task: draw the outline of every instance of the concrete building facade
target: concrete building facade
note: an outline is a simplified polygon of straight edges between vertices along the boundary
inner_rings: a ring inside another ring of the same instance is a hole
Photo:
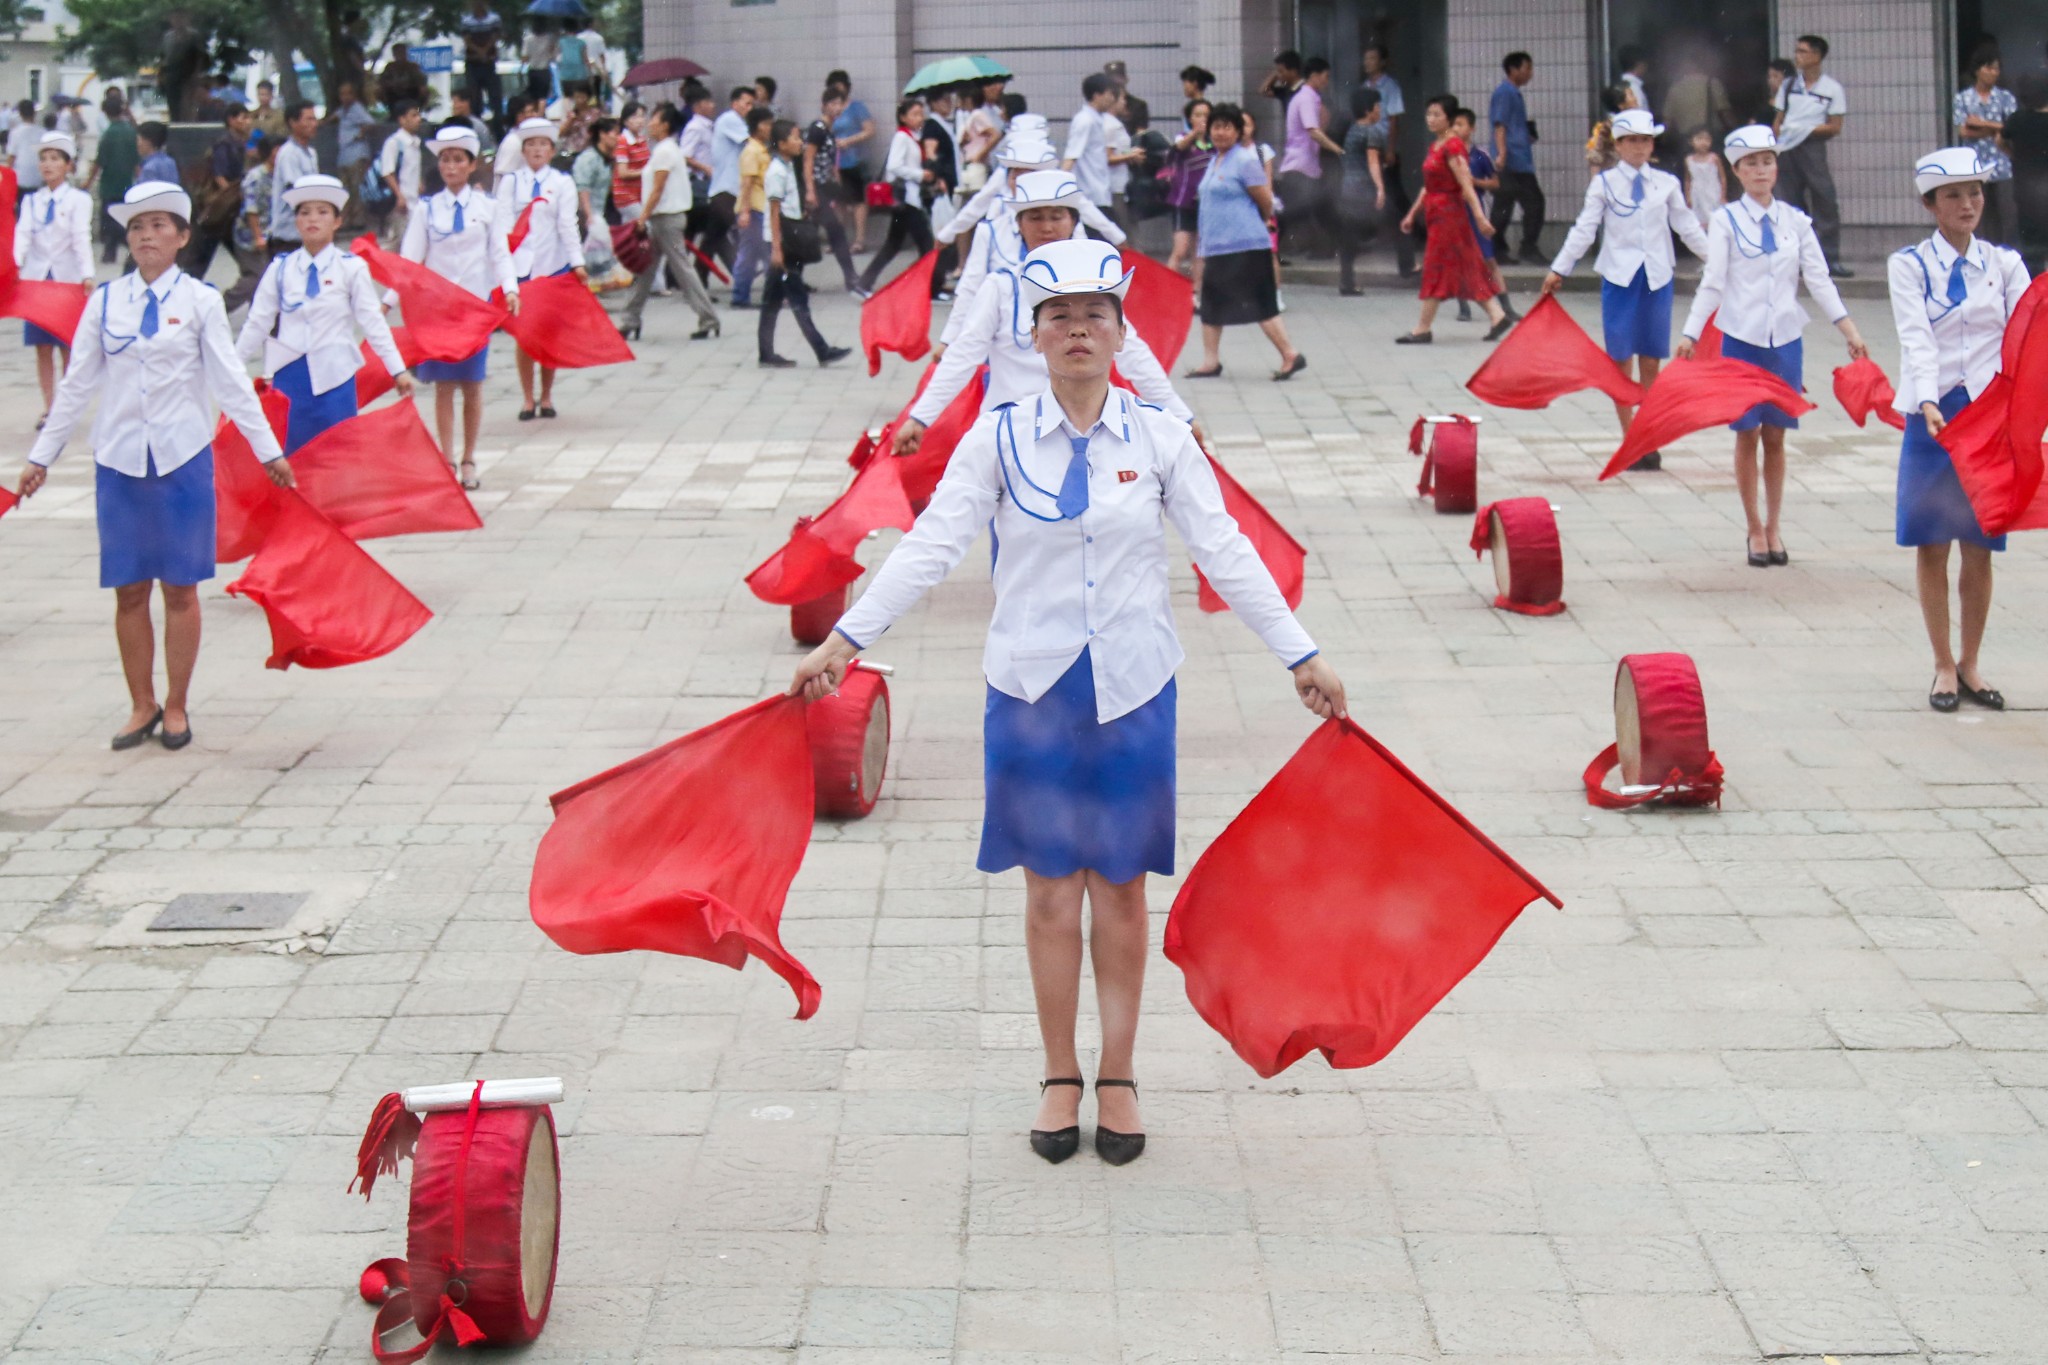
[[[1904,168],[1922,151],[1950,142],[1949,104],[1963,57],[1988,38],[2001,42],[2008,73],[2042,62],[2048,7],[2039,0],[1119,0],[1035,0],[1031,3],[989,3],[985,0],[645,0],[646,50],[649,56],[686,55],[709,67],[719,88],[769,73],[780,82],[788,111],[808,114],[827,71],[844,67],[881,122],[906,76],[924,61],[964,52],[996,56],[1017,72],[1012,87],[1061,127],[1077,105],[1080,79],[1112,58],[1127,62],[1133,88],[1162,120],[1179,111],[1179,69],[1197,63],[1218,75],[1217,98],[1254,95],[1276,52],[1287,47],[1331,60],[1339,92],[1353,83],[1367,42],[1385,43],[1413,110],[1435,91],[1449,90],[1483,112],[1506,51],[1524,49],[1536,58],[1537,78],[1525,93],[1539,131],[1538,167],[1556,218],[1568,217],[1584,189],[1584,140],[1622,48],[1639,45],[1652,56],[1651,105],[1688,68],[1721,83],[1736,116],[1763,114],[1765,65],[1806,32],[1827,36],[1832,48],[1827,70],[1846,87],[1851,110],[1845,133],[1831,148],[1851,256],[1878,254],[1921,225]],[[1278,133],[1278,107],[1252,98],[1264,130]],[[1421,146],[1419,111],[1405,134],[1413,149]]]

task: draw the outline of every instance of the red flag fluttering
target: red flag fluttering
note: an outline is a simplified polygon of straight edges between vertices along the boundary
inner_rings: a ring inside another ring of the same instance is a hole
[[[1597,387],[1618,403],[1632,406],[1643,401],[1643,391],[1600,346],[1593,341],[1552,294],[1540,299],[1465,384],[1470,392],[1491,405],[1516,409],[1542,409],[1563,395]]]
[[[759,703],[553,796],[555,819],[538,848],[529,892],[534,923],[560,947],[583,955],[645,949],[690,956],[738,969],[750,955],[761,960],[789,984],[798,997],[797,1019],[811,1018],[820,1004],[820,985],[779,941],[783,905],[808,843],[814,814],[815,784],[803,702],[780,696]]]
[[[480,529],[483,524],[410,399],[340,422],[306,444],[291,459],[301,494],[352,540],[424,533]]]
[[[394,377],[367,342],[359,344],[361,363],[355,378],[357,405],[359,410],[365,408],[394,388]],[[390,330],[401,359],[409,369],[422,359],[410,329],[405,326],[393,326]]]
[[[1164,367],[1170,373],[1188,337],[1194,313],[1193,284],[1176,271],[1127,245],[1121,253],[1124,269],[1135,272],[1124,302],[1125,314]]]
[[[1718,327],[1716,320],[1718,312],[1709,315],[1703,328],[1702,335],[1695,344],[1693,359],[1719,359],[1723,357],[1723,343],[1724,335]]]
[[[277,489],[238,427],[224,416],[219,420],[213,440],[217,534],[216,561],[223,564],[236,562],[256,554],[276,517]],[[281,444],[288,423],[289,399],[260,379],[254,386],[272,431]]]
[[[538,364],[551,369],[582,368],[633,361],[634,355],[609,315],[584,283],[571,274],[533,278],[521,285],[519,314],[509,316],[500,324]]]
[[[1520,912],[1536,898],[1562,903],[1357,725],[1347,720],[1325,722],[1196,862],[1173,905],[1165,935],[1165,955],[1183,971],[1190,1003],[1262,1077],[1272,1077],[1314,1049],[1339,1069],[1368,1066],[1382,1059],[1486,954]]]
[[[18,505],[19,499],[17,494],[11,490],[0,488],[0,517],[4,517],[11,510]]]
[[[1865,426],[1869,417],[1874,415],[1887,424],[1901,430],[1905,428],[1905,418],[1892,407],[1896,394],[1893,386],[1881,368],[1868,356],[1832,370],[1833,392],[1849,417],[1860,428]]]
[[[309,668],[332,668],[376,658],[395,650],[431,619],[431,612],[370,556],[294,491],[278,490],[275,520],[249,567],[226,591],[255,601],[264,611],[271,627],[273,649],[267,667],[283,670],[294,664]]]
[[[2048,528],[2048,492],[2043,489],[2044,461],[2048,461],[2043,439],[2048,430],[2048,328],[2048,275],[2035,279],[2010,318],[2003,338],[2001,372],[1942,430],[1937,439],[1948,452],[1982,530],[1993,537],[2009,531]]]
[[[772,604],[795,605],[815,600],[857,579],[862,571],[853,552],[870,531],[886,526],[908,531],[914,518],[902,485],[902,460],[880,459],[866,462],[844,494],[815,518],[801,519],[788,543],[747,576],[746,583],[759,599]]]
[[[416,358],[449,362],[465,360],[484,346],[506,315],[505,307],[484,299],[422,265],[381,249],[373,236],[361,236],[351,244],[351,253],[364,262],[375,280],[398,293],[415,352],[406,355],[409,364]]]
[[[530,231],[533,214],[538,206],[548,201],[538,198],[530,200],[521,210],[508,230],[508,251],[516,252],[524,242]]]
[[[80,284],[8,278],[0,281],[0,317],[13,317],[32,323],[60,339],[68,350],[72,343],[79,322],[91,292]]]
[[[1693,432],[1734,421],[1758,403],[1772,403],[1794,418],[1815,408],[1780,377],[1757,366],[1734,360],[1693,359],[1674,362],[1660,370],[1631,422],[1622,443],[1599,476],[1603,480],[1622,472],[1651,450],[1657,450]]]
[[[862,303],[860,328],[861,344],[871,376],[880,375],[882,351],[891,351],[914,363],[930,351],[931,304],[929,292],[938,254],[929,252]]]
[[[1224,507],[1251,542],[1291,608],[1299,608],[1304,590],[1306,549],[1210,455],[1205,454],[1222,490]],[[1205,612],[1221,612],[1230,609],[1197,567],[1198,605]]]
[[[970,380],[924,432],[917,451],[899,458],[902,486],[912,508],[921,511],[941,481],[954,450],[979,416],[986,375],[979,373]]]

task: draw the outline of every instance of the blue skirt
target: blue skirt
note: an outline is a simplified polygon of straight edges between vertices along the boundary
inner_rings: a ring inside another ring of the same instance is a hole
[[[1616,285],[1603,278],[1601,288],[1604,341],[1608,356],[1620,364],[1635,356],[1663,359],[1669,357],[1674,281],[1654,291],[1648,286],[1646,269],[1641,267],[1627,285]]]
[[[51,346],[68,349],[67,343],[61,338],[51,333],[32,322],[23,321],[23,345],[27,347],[44,346]]]
[[[277,371],[272,380],[273,386],[291,400],[287,429],[283,445],[284,451],[288,456],[331,427],[358,414],[355,383],[352,379],[340,383],[326,393],[317,395],[312,392],[308,360],[302,357]]]
[[[1098,722],[1090,653],[1086,649],[1072,667],[1034,704],[989,688],[984,723],[986,816],[976,867],[988,873],[1020,866],[1045,877],[1063,877],[1085,868],[1116,884],[1145,873],[1172,874],[1175,848],[1177,688],[1173,681],[1140,708],[1105,724]]]
[[[487,377],[488,347],[487,343],[472,355],[460,361],[421,360],[413,368],[415,378],[422,382],[483,382]]]
[[[108,589],[153,580],[184,587],[211,579],[215,573],[216,521],[213,453],[210,444],[170,474],[158,474],[152,454],[144,477],[130,476],[102,465],[96,466],[96,515],[100,544],[100,586]]]
[[[1723,357],[1748,363],[1780,376],[1796,391],[1803,391],[1803,340],[1798,338],[1777,347],[1756,346],[1725,335],[1723,342]],[[1765,425],[1789,429],[1798,428],[1799,421],[1771,403],[1756,404],[1728,428],[1738,432],[1753,430]]]
[[[1929,434],[1925,417],[1917,412],[1908,416],[1901,451],[1897,483],[1896,543],[1902,546],[1945,544],[1954,540],[2000,552],[2006,548],[2005,536],[1985,536],[1961,485],[1948,452]],[[1939,407],[1945,418],[1951,420],[1969,404],[1968,389],[1959,385],[1940,400]]]

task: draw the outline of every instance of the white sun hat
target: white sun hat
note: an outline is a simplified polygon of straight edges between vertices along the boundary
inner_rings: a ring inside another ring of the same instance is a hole
[[[76,141],[69,135],[58,131],[46,131],[41,135],[38,151],[58,150],[75,162],[77,153]]]
[[[481,151],[480,140],[473,130],[457,124],[449,124],[439,129],[425,144],[427,151],[436,158],[443,151],[454,149],[466,150],[473,158],[479,156]]]
[[[144,181],[131,186],[120,204],[107,206],[106,213],[124,227],[138,214],[149,212],[164,212],[174,215],[189,224],[193,215],[190,195],[178,185],[159,181]]]
[[[559,132],[556,124],[545,118],[536,117],[527,119],[518,124],[514,131],[522,146],[525,142],[534,138],[545,138],[551,142],[559,143]]]
[[[1914,166],[1914,182],[1916,191],[1923,195],[1943,185],[1984,181],[1989,173],[1975,149],[1967,147],[1950,147],[1922,156]]]
[[[316,173],[300,177],[282,195],[284,202],[294,209],[306,203],[326,203],[340,213],[345,211],[348,203],[348,190],[341,180],[331,175]]]
[[[1616,139],[1627,136],[1643,136],[1654,137],[1662,135],[1666,127],[1657,123],[1649,110],[1631,109],[1617,112],[1610,121],[1610,133]]]
[[[995,156],[1000,167],[1029,171],[1057,165],[1058,153],[1051,143],[1041,137],[1029,136],[1006,140]]]
[[[1754,124],[1735,129],[1727,135],[1724,144],[1724,154],[1731,165],[1738,163],[1743,157],[1759,152],[1769,151],[1775,153],[1778,149],[1778,143],[1773,129],[1766,125]]]
[[[1004,197],[1005,204],[1014,212],[1032,208],[1061,207],[1077,210],[1085,198],[1071,173],[1055,169],[1031,170],[1020,175]]]
[[[1121,301],[1127,293],[1135,271],[1124,270],[1120,250],[1105,242],[1081,238],[1050,243],[1030,253],[1017,273],[1028,309],[1034,310],[1050,298],[1094,294],[1110,295]]]

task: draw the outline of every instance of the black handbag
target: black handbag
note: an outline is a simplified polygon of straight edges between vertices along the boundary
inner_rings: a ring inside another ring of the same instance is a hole
[[[816,222],[809,218],[795,218],[783,217],[782,222],[782,243],[785,265],[800,266],[818,263],[824,258],[822,230]]]

